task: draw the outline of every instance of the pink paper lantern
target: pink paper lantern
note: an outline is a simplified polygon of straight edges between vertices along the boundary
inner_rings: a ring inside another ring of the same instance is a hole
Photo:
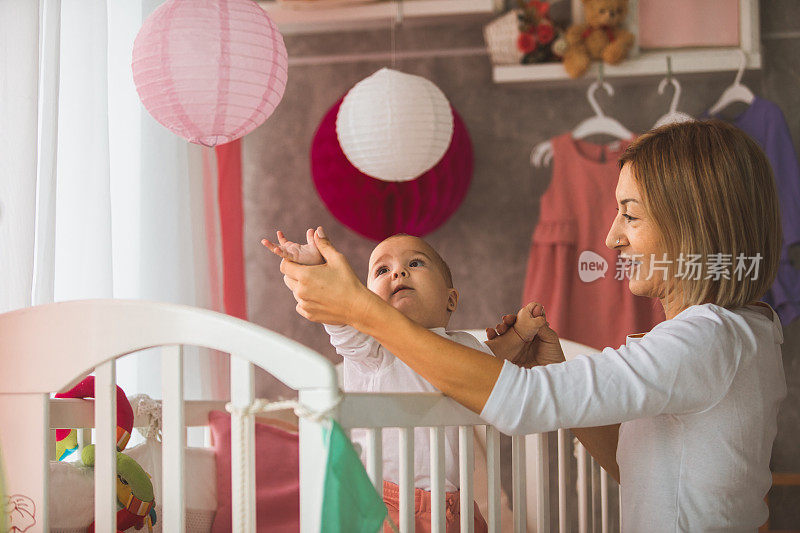
[[[259,6],[250,0],[169,0],[156,9],[145,21],[134,42],[132,67],[134,82],[143,105],[154,118],[171,131],[194,143],[210,146],[227,143],[243,136],[262,124],[273,112],[282,98],[287,80],[288,60],[284,41],[275,24]]]

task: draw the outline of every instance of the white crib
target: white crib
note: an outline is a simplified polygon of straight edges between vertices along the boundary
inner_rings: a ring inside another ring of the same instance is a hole
[[[184,458],[186,425],[200,425],[213,403],[184,402],[182,345],[212,348],[231,355],[231,404],[244,409],[254,403],[254,366],[259,366],[298,392],[298,402],[314,413],[329,411],[345,429],[367,428],[366,470],[377,489],[382,486],[381,428],[400,427],[400,531],[413,531],[413,434],[415,426],[431,428],[432,531],[444,531],[444,426],[459,426],[461,505],[461,531],[473,530],[473,427],[486,425],[477,415],[439,394],[341,393],[334,366],[323,356],[285,337],[245,321],[211,311],[171,304],[118,300],[87,300],[37,306],[0,315],[0,449],[5,478],[5,495],[24,495],[34,503],[36,524],[28,531],[48,531],[48,462],[53,441],[47,437],[51,427],[96,427],[95,501],[95,527],[98,532],[115,532],[116,466],[114,450],[115,384],[115,358],[140,350],[162,345],[163,451],[162,531],[185,531]],[[549,458],[547,434],[512,438],[513,524],[501,524],[499,431],[487,425],[486,440],[489,532],[529,530],[528,507],[535,518],[535,531],[551,531]],[[578,446],[578,493],[567,482],[568,457],[566,432],[558,431],[557,531],[569,531],[568,500],[577,495],[578,531],[610,531],[607,478],[599,469],[590,474],[586,453]],[[255,532],[255,443],[254,416],[234,411],[232,418],[232,460],[233,532]],[[321,423],[310,417],[299,418],[301,532],[324,531],[320,515],[326,449],[322,437]],[[69,388],[93,370],[96,377],[93,417],[83,401],[50,399],[51,393]],[[533,502],[527,496],[526,464],[534,466]],[[563,342],[568,356],[594,351],[584,346]],[[532,460],[526,460],[526,441],[533,444]]]

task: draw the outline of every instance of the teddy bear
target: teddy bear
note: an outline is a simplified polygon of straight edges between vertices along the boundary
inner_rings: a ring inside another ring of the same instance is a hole
[[[627,17],[628,0],[582,0],[584,8],[586,22],[582,24],[574,24],[566,32],[567,49],[564,54],[564,66],[566,71],[571,78],[577,78],[584,74],[589,67],[592,60],[601,60],[610,64],[616,64],[625,59],[634,41],[634,35],[621,27]]]

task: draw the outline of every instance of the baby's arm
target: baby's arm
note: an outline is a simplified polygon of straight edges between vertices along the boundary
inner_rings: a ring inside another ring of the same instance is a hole
[[[326,331],[330,336],[331,343],[340,356],[376,368],[380,363],[382,356],[379,343],[373,338],[348,325],[335,325],[323,324]],[[326,263],[314,243],[313,229],[309,229],[306,234],[307,244],[300,244],[287,240],[282,231],[277,231],[278,245],[266,239],[262,239],[262,244],[275,254],[289,261],[306,265],[316,265]]]
[[[537,303],[531,302],[517,312],[517,321],[511,327],[516,333],[521,343],[532,341],[542,325],[542,321],[538,318],[544,316],[543,307]]]
[[[516,316],[508,315],[511,320],[506,321],[504,316],[505,330],[503,334],[489,339],[486,344],[497,357],[514,362],[524,345],[532,341],[543,324],[543,306],[532,302],[519,310]]]
[[[308,229],[306,234],[307,244],[300,244],[287,240],[281,231],[277,231],[277,235],[279,244],[275,244],[267,239],[262,239],[261,243],[276,255],[293,262],[305,265],[316,265],[325,263],[325,261],[314,243],[313,229]]]

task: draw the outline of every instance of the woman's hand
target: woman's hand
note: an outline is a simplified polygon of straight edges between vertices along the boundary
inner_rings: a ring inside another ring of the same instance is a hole
[[[284,276],[284,282],[292,292],[297,302],[296,310],[303,317],[312,321],[335,325],[347,324],[356,325],[361,317],[369,316],[369,308],[377,303],[374,301],[383,302],[360,282],[344,256],[336,250],[326,237],[320,225],[313,234],[314,243],[327,263],[311,266],[302,265],[283,259],[280,268]]]
[[[281,231],[277,231],[278,245],[267,239],[262,239],[261,243],[276,255],[293,262],[305,265],[316,265],[324,263],[324,259],[314,244],[314,229],[308,229],[306,235],[307,244],[303,244],[289,241]]]
[[[529,314],[535,318],[540,317],[544,318],[544,310],[541,305],[531,302],[520,310],[517,315],[504,315],[501,322],[494,328],[487,328],[487,345],[497,354],[515,338],[519,348],[510,353],[503,353],[501,357],[510,361],[515,364],[528,368],[563,362],[565,359],[557,333],[549,327],[547,322],[540,326],[532,340],[527,341],[525,335],[521,335],[514,330],[514,326],[519,316]]]

